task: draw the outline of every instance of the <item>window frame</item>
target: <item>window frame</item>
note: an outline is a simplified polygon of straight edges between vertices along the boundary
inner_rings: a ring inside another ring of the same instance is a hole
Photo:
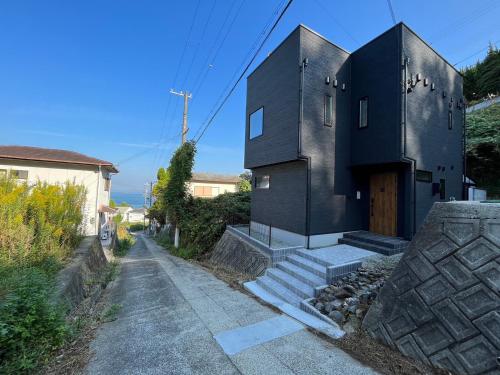
[[[29,172],[28,170],[24,170],[12,169],[9,172],[9,176],[17,180],[28,180],[29,176]],[[20,177],[19,175],[20,173],[18,172],[25,172],[26,177]]]
[[[248,127],[248,139],[251,140],[255,139],[262,136],[264,132],[264,106],[262,106],[257,109],[251,113],[249,114],[248,121],[249,126]],[[253,115],[260,111],[262,111],[262,115],[261,128],[260,134],[256,135],[252,137],[252,124],[251,120]]]
[[[427,183],[432,183],[433,180],[432,171],[422,170],[417,169],[415,173],[415,177],[416,181]],[[422,177],[423,173],[427,175],[427,178]],[[420,172],[420,176],[419,178],[419,174]]]
[[[333,127],[334,125],[333,114],[334,116],[334,104],[332,95],[328,94],[324,94],[324,126]],[[328,109],[327,104],[330,103],[330,112],[329,114],[330,120],[328,123],[327,119],[327,115]]]
[[[364,96],[359,99],[358,110],[358,129],[364,129],[368,128],[369,124],[368,116],[369,110],[369,98],[368,96]],[[366,125],[362,126],[361,127],[361,122],[362,104],[364,102],[366,102]]]
[[[269,190],[270,188],[270,175],[264,175],[260,176],[255,176],[254,179],[254,188],[260,190]],[[258,179],[263,179],[261,180],[267,179],[267,186],[259,186]]]

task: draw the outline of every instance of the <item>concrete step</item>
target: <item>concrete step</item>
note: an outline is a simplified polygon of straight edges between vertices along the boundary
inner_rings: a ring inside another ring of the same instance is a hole
[[[327,267],[332,265],[331,263],[325,260],[313,255],[313,253],[309,250],[297,250],[296,253],[298,255],[324,267]]]
[[[298,266],[292,263],[287,261],[277,263],[277,268],[287,273],[305,283],[313,287],[318,287],[316,286],[322,285],[326,283],[326,279],[321,277]]]
[[[291,263],[316,275],[326,280],[326,267],[315,262],[311,260],[305,258],[299,255],[292,255],[286,256],[286,260]]]
[[[295,294],[299,296],[303,299],[314,297],[314,288],[309,285],[304,283],[296,278],[285,272],[277,268],[269,268],[266,272],[266,276],[270,277],[290,290]]]
[[[380,235],[372,233],[365,231],[359,231],[357,232],[344,233],[343,236],[344,239],[351,239],[360,242],[364,242],[372,244],[378,246],[393,249],[403,249],[408,246],[409,242],[400,238]]]
[[[372,243],[364,242],[356,240],[349,238],[339,238],[339,243],[343,244],[347,244],[356,247],[372,251],[381,254],[391,256],[389,255],[394,255],[403,252],[406,248],[397,249],[384,247],[382,246],[376,245]]]
[[[285,302],[297,307],[300,307],[300,302],[304,299],[299,296],[272,278],[268,276],[262,276],[256,279],[257,286],[258,285],[268,292],[276,296]]]

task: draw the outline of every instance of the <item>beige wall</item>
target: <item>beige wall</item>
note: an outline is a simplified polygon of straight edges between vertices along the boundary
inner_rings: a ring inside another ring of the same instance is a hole
[[[194,182],[190,181],[188,185],[190,194],[194,196],[198,196],[200,195],[195,195],[195,187],[209,187],[212,191],[212,195],[206,195],[203,197],[214,197],[220,194],[227,192],[237,192],[237,183],[230,183],[208,182]],[[201,189],[196,189],[197,191]]]
[[[27,180],[29,184],[34,184],[40,181],[52,184],[63,184],[68,181],[85,187],[87,192],[86,203],[84,209],[84,216],[83,229],[85,235],[94,235],[98,233],[99,221],[98,209],[100,205],[109,205],[111,190],[111,180],[109,191],[105,191],[105,178],[111,178],[110,174],[105,170],[99,170],[98,166],[73,165],[62,163],[51,163],[31,161],[14,161],[0,160],[0,170],[28,170],[28,176]]]

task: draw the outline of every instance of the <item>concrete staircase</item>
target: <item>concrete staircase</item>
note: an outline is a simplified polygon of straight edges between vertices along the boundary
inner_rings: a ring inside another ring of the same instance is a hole
[[[344,233],[343,238],[339,239],[339,243],[345,244],[379,253],[388,256],[397,254],[405,251],[410,242],[400,238],[381,235],[365,231],[356,231],[358,232]]]
[[[259,277],[253,283],[267,292],[296,307],[300,307],[303,300],[310,298],[315,297],[320,290],[328,284],[327,277],[338,278],[360,267],[362,263],[358,260],[342,264],[335,264],[316,256],[310,250],[295,250],[295,253],[287,256],[284,261],[278,263],[272,268],[268,268],[263,276]]]

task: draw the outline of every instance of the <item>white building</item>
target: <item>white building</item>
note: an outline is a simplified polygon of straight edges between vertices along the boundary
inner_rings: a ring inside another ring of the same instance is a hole
[[[231,192],[237,192],[237,186],[240,179],[238,176],[232,176],[203,173],[193,173],[192,178],[188,185],[189,191],[193,197],[212,198],[224,193]]]
[[[111,175],[119,172],[112,163],[71,151],[22,146],[0,146],[0,172],[13,176],[19,180],[23,180],[30,184],[34,184],[39,181],[51,184],[62,184],[68,182],[85,186],[87,197],[84,209],[84,216],[83,229],[85,235],[97,235],[108,220],[108,215],[115,212],[109,205],[111,190]]]

